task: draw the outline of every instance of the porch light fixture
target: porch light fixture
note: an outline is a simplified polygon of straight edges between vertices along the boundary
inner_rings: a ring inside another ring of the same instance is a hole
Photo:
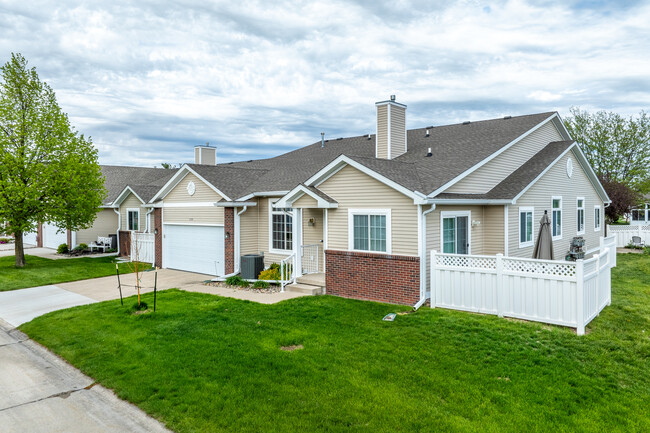
[[[154,230],[154,234],[157,235],[159,234],[157,233],[159,233],[157,228],[155,229]]]
[[[308,222],[311,226],[315,226],[315,222],[314,218],[310,218],[308,221]]]
[[[230,237],[230,232],[226,232],[225,235],[225,239],[229,239]]]
[[[472,227],[476,227],[480,225],[482,223],[478,220],[473,220],[472,223]]]

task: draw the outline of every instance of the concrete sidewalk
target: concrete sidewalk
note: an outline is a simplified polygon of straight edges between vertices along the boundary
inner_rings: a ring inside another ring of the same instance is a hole
[[[0,430],[4,433],[33,433],[68,432],[72,433],[119,432],[171,432],[159,422],[148,416],[138,408],[118,398],[109,390],[99,385],[95,384],[93,380],[28,338],[23,334],[0,320],[0,414]]]

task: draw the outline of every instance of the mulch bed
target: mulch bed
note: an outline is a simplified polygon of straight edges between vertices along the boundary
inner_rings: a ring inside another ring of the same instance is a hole
[[[279,285],[272,285],[268,288],[264,289],[258,288],[253,288],[252,284],[247,287],[235,286],[229,285],[224,282],[208,282],[204,285],[236,290],[249,291],[249,292],[267,294],[274,293],[278,293],[282,290]]]

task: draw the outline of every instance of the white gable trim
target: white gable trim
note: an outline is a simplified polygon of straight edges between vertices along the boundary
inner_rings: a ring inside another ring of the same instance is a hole
[[[246,201],[251,199],[255,197],[275,197],[280,196],[280,197],[288,193],[290,191],[283,190],[285,191],[267,191],[257,192],[251,193],[241,197],[234,201]]]
[[[293,207],[293,203],[306,194],[307,195],[317,201],[317,208],[323,208],[327,209],[332,208],[338,208],[338,203],[332,203],[326,200],[319,196],[315,193],[307,188],[303,185],[299,185],[275,202],[274,207],[283,208]]]
[[[145,204],[145,202],[131,187],[127,186],[126,186],[111,205],[113,207],[119,207],[124,200],[126,200],[130,194],[132,194],[143,204]]]
[[[166,196],[190,173],[194,175],[214,191],[226,200],[231,201],[231,199],[220,190],[204,178],[194,170],[186,164],[178,170],[178,171],[158,192],[150,201],[150,203],[156,201],[154,200],[162,199]]]
[[[447,189],[492,160],[535,131],[554,119],[560,116],[556,113],[555,113],[546,119],[527,131],[523,134],[512,141],[477,164],[467,170],[429,194],[428,197],[432,198]]]
[[[331,177],[347,165],[351,166],[365,174],[392,188],[406,196],[413,199],[415,204],[424,204],[428,203],[424,194],[409,189],[391,180],[369,168],[344,155],[341,155],[333,161],[307,180],[304,184],[311,186],[317,186],[321,184]]]
[[[606,205],[610,200],[595,174],[589,165],[579,146],[574,142],[552,162],[530,183],[519,193],[512,199],[512,204],[515,204],[520,197],[524,194],[539,180],[560,160],[568,153],[577,148],[576,156],[592,184],[603,201]]]

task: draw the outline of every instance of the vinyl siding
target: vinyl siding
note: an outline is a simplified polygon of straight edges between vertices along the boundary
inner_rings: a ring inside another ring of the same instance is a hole
[[[310,245],[317,244],[320,246],[319,251],[319,271],[323,271],[323,260],[322,260],[324,233],[323,234],[324,226],[324,217],[323,219],[324,211],[321,209],[310,209],[303,209],[302,226],[303,240],[302,245]],[[314,225],[310,225],[309,221],[312,217],[314,220]]]
[[[269,228],[270,224],[269,211],[269,197],[260,197],[258,201],[258,221],[259,243],[259,251],[263,251],[265,256],[265,266],[269,266],[272,263],[278,263],[283,259],[287,257],[291,253],[271,253],[270,250]]]
[[[387,159],[388,157],[388,105],[382,105],[377,107],[377,125],[376,148],[377,158]]]
[[[551,219],[552,205],[551,201],[553,196],[562,196],[562,239],[553,241],[555,259],[563,260],[568,250],[572,238],[577,235],[577,196],[585,197],[585,232],[583,236],[586,242],[584,251],[599,247],[599,239],[604,233],[603,222],[600,231],[594,231],[594,205],[601,205],[601,221],[604,210],[603,203],[572,150],[559,161],[513,205],[509,205],[509,230],[508,234],[509,248],[508,255],[518,257],[531,257],[534,246],[519,248],[519,207],[534,207],[533,238],[537,239],[539,228],[539,221],[546,209]],[[573,158],[573,177],[569,178],[566,171],[567,158]]]
[[[177,184],[163,200],[164,204],[175,203],[202,203],[209,202],[214,203],[220,201],[222,197],[205,183],[193,174],[189,173]],[[212,206],[206,207],[164,207],[164,223],[207,224],[211,224],[224,225],[224,209],[220,207]],[[187,186],[190,181],[194,182],[196,188],[194,195],[190,196],[187,191]]]
[[[239,216],[240,228],[240,254],[258,254],[261,250],[258,241],[258,206],[250,206],[244,213]],[[235,212],[241,211],[241,209],[236,209]]]
[[[391,110],[391,160],[405,153],[406,149],[405,113],[406,109],[398,106],[392,105]]]
[[[319,185],[319,189],[337,201],[340,207],[328,210],[328,248],[338,250],[348,250],[348,208],[391,209],[392,254],[418,256],[417,225],[417,206],[413,205],[413,200],[354,168],[347,166],[323,183]]]
[[[106,237],[110,234],[116,234],[118,223],[118,216],[113,209],[101,209],[97,214],[92,226],[87,229],[80,230],[76,232],[76,244],[84,243],[89,244],[94,241],[96,242],[98,236]]]
[[[316,208],[318,207],[318,203],[315,199],[310,196],[306,194],[303,195],[291,205],[295,208]]]
[[[500,205],[496,206],[483,206],[483,215],[484,219],[482,224],[483,226],[483,254],[490,255],[494,255],[500,253],[504,253],[505,246],[504,239],[505,228],[504,215],[504,206]]]
[[[441,206],[437,206],[435,210],[426,216],[427,251],[434,249],[439,252],[442,250],[440,236],[441,212],[462,211],[471,211],[470,222],[470,254],[485,254],[484,249],[484,233],[486,228],[484,210],[484,206],[466,206],[462,205],[446,206]],[[478,221],[480,224],[476,226],[472,226],[472,221]],[[500,223],[503,227],[503,222]],[[502,227],[501,232],[504,232]]]
[[[128,230],[127,209],[139,209],[139,222],[138,231],[144,231],[146,227],[145,228],[146,215],[147,209],[142,207],[141,201],[133,194],[129,194],[129,196],[124,200],[120,206],[121,222],[121,230]]]
[[[498,156],[487,163],[445,191],[445,192],[462,193],[486,193],[536,154],[551,142],[563,140],[562,136],[550,120],[545,124]]]

